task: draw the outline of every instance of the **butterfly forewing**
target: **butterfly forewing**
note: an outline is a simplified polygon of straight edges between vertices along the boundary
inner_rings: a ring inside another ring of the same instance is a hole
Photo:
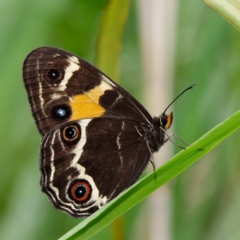
[[[128,117],[137,119],[141,122],[151,123],[152,119],[146,110],[129,94],[100,71],[82,59],[74,55],[59,49],[44,47],[32,51],[25,59],[23,67],[23,78],[28,95],[33,115],[40,133],[44,135],[57,125],[64,122],[94,117],[105,116],[109,116]]]

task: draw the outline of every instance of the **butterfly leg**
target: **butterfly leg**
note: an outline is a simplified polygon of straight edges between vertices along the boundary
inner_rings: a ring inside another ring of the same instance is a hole
[[[179,136],[173,133],[169,134],[162,128],[161,129],[163,130],[167,137],[164,141],[165,144],[168,140],[172,142],[173,144],[182,149],[186,149],[186,148],[179,145],[171,139],[173,135],[174,136],[176,137],[187,146],[189,146],[189,144],[188,144]]]

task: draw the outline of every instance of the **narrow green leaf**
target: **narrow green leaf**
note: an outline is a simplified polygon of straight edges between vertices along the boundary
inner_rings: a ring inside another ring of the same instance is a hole
[[[240,31],[240,1],[238,0],[230,0],[232,1],[226,0],[202,0],[220,15],[224,18],[239,31]]]
[[[211,130],[191,145],[174,156],[174,157],[161,167],[138,182],[109,203],[101,209],[82,222],[59,239],[87,239],[106,226],[112,221],[141,201],[155,190],[182,172],[212,149],[222,141],[229,135],[240,127],[240,110],[234,114]]]
[[[97,50],[96,54],[97,66],[104,72],[109,76],[117,82],[119,78],[119,58],[120,52],[122,48],[122,43],[123,31],[125,27],[126,22],[129,10],[130,0],[124,0],[120,1],[118,0],[109,0],[107,5],[103,12],[100,24],[97,42]]]
[[[123,1],[115,0],[109,0],[102,14],[98,35],[96,47],[96,63],[98,67],[115,81],[119,82],[120,56],[122,48],[123,34],[128,15],[130,4],[130,0],[121,0]],[[124,230],[123,229],[123,221],[122,216],[114,221],[113,220],[112,227],[112,233],[115,239],[122,239]]]

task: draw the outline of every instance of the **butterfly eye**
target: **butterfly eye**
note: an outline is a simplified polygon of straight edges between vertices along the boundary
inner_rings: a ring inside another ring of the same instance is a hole
[[[68,105],[64,104],[62,105],[60,105],[53,107],[52,112],[52,116],[56,121],[60,121],[67,120],[71,115],[72,114],[71,109]]]
[[[72,126],[68,126],[63,129],[63,136],[64,140],[69,141],[67,142],[71,141],[70,142],[75,140],[79,138],[80,136],[80,130],[77,126],[73,125],[70,125]]]
[[[161,118],[161,123],[163,127],[167,124],[167,116],[165,115],[163,115],[159,118]]]
[[[50,69],[47,74],[49,78],[49,79],[54,81],[55,80],[59,80],[61,76],[60,71],[55,69]]]
[[[70,196],[73,200],[79,203],[83,202],[89,199],[92,190],[90,185],[87,181],[83,180],[78,180],[72,184],[69,190]]]

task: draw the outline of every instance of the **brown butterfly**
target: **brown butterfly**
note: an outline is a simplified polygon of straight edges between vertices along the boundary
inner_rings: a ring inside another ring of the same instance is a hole
[[[99,70],[84,60],[72,54],[62,50],[50,47],[42,47],[32,51],[26,58],[23,65],[23,77],[33,116],[39,131],[42,136],[40,156],[41,183],[42,191],[46,193],[52,204],[57,208],[75,217],[87,216],[93,213],[130,186],[136,181],[150,160],[152,153],[156,152],[169,138],[166,134],[166,130],[171,126],[173,115],[164,113],[159,117],[152,117],[144,107],[127,92]]]

